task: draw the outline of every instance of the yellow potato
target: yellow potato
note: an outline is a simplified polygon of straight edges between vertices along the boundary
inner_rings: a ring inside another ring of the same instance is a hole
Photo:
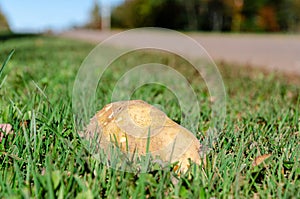
[[[95,133],[97,134],[96,138],[99,145],[104,151],[108,151],[109,144],[116,143],[122,152],[136,153],[139,155],[146,155],[147,151],[151,156],[161,160],[163,162],[169,162],[173,163],[179,161],[180,172],[184,172],[190,167],[188,158],[193,162],[199,164],[201,163],[200,152],[200,144],[196,137],[189,131],[167,117],[165,113],[141,100],[132,100],[130,101],[125,101],[115,102],[107,105],[94,116],[91,120],[83,137],[90,139],[91,140],[95,137]],[[148,144],[148,152],[147,149],[147,142]]]

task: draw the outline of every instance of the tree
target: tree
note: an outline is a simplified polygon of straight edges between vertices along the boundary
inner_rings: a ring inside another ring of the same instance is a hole
[[[86,26],[87,28],[96,29],[101,29],[102,24],[100,23],[102,22],[101,18],[101,14],[100,12],[101,10],[97,0],[95,0],[94,3],[94,4],[91,10],[90,15],[90,20],[88,24]]]
[[[7,20],[5,16],[1,10],[0,8],[0,32],[6,31],[10,31],[10,28]]]
[[[146,0],[131,0],[123,2],[123,4],[113,9],[112,16],[112,25],[116,27],[129,28],[151,26],[167,28],[176,29],[184,29],[184,27],[187,23],[186,21],[185,10],[181,3],[181,0],[150,0],[152,1]]]
[[[121,5],[112,10],[112,26],[115,26],[123,28],[132,28],[146,26],[152,26],[153,24],[153,19],[154,18],[150,17],[152,12],[153,12],[152,8],[151,1],[139,0],[130,0],[132,1],[127,0]]]
[[[300,31],[300,11],[299,13],[300,7],[300,0],[283,0],[279,3],[281,4],[277,4],[278,8],[278,14],[277,12],[278,19],[278,23],[280,27],[281,30],[286,31],[291,31],[293,32]]]
[[[281,5],[283,1],[287,1],[285,0],[244,0],[244,4],[242,12],[244,21],[243,20],[242,29],[244,31],[263,31],[272,32],[281,30],[281,28],[279,24],[278,15],[281,9]]]
[[[114,27],[131,28],[149,26],[161,27],[174,29],[187,30],[222,31],[240,31],[251,32],[264,31],[268,32],[281,31],[300,31],[300,0],[126,0],[123,4],[113,9],[112,18],[112,23]]]

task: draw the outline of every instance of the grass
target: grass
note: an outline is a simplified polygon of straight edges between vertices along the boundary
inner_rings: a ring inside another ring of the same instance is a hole
[[[189,173],[180,177],[177,183],[173,183],[174,173],[169,170],[154,171],[147,173],[128,173],[108,168],[96,161],[84,148],[76,132],[72,112],[71,100],[72,88],[76,73],[82,61],[93,47],[91,44],[51,37],[33,36],[1,40],[0,59],[3,64],[11,50],[15,48],[15,53],[5,67],[0,80],[0,123],[11,123],[15,133],[6,135],[0,144],[0,198],[95,198],[147,198],[151,197],[160,198],[248,198],[252,197],[269,198],[300,198],[300,134],[299,105],[300,84],[297,80],[290,84],[290,77],[267,73],[253,69],[219,64],[225,83],[227,94],[227,114],[224,128],[220,133],[220,138],[207,156],[207,166],[203,168],[193,164]],[[149,54],[137,53],[139,62],[125,57],[114,63],[112,69],[107,71],[102,83],[98,89],[99,109],[110,100],[108,96],[112,91],[115,82],[124,68],[150,59],[165,64],[172,65],[189,77],[194,89],[201,91],[201,120],[197,135],[202,141],[210,122],[210,109],[209,94],[201,79],[197,79],[193,70],[187,70],[189,64],[175,56],[161,54],[157,57],[153,51]],[[145,100],[152,104],[160,104],[171,119],[180,123],[180,110],[175,97],[167,88],[157,85],[148,85],[135,91],[132,98]],[[252,166],[254,159],[263,154],[273,154],[259,166]]]

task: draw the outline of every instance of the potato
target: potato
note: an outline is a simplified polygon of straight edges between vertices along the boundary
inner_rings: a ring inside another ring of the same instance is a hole
[[[173,121],[163,112],[155,107],[141,100],[133,100],[129,101],[123,101],[111,103],[107,105],[92,118],[85,132],[84,137],[92,141],[95,137],[101,148],[105,151],[109,151],[109,144],[113,143],[118,146],[121,152],[142,155],[146,155],[147,152],[157,159],[162,161],[171,163],[178,162],[179,170],[181,172],[186,172],[190,165],[189,159],[193,162],[199,164],[201,163],[200,152],[201,145],[195,136],[189,131]]]

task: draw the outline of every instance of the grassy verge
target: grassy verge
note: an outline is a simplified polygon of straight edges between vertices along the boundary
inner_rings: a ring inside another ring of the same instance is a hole
[[[89,44],[55,38],[39,37],[17,38],[1,41],[0,58],[2,63],[11,50],[15,48],[15,53],[5,68],[0,80],[0,122],[13,124],[14,133],[6,135],[0,143],[0,198],[20,197],[77,198],[107,197],[112,198],[147,198],[151,196],[159,198],[212,198],[245,197],[300,198],[300,137],[299,104],[300,82],[289,83],[289,78],[248,68],[242,68],[219,64],[223,76],[227,92],[227,116],[221,137],[207,157],[207,167],[203,169],[194,165],[189,174],[181,176],[177,184],[172,184],[172,171],[157,171],[144,174],[120,172],[106,167],[96,161],[83,147],[75,130],[71,108],[71,93],[74,79],[81,63],[93,47]],[[180,123],[180,111],[175,98],[166,88],[156,85],[139,88],[132,97],[138,99],[142,99],[150,103],[161,104],[170,118]],[[109,102],[109,98],[103,98],[111,93],[122,67],[134,64],[138,60],[128,60],[124,58],[113,64],[115,68],[107,72],[103,80],[106,84],[98,87],[99,108]],[[200,96],[201,106],[201,118],[198,137],[201,141],[210,120],[210,105],[208,93],[202,81],[196,78],[192,70],[183,70],[192,80],[193,87],[204,93]],[[140,61],[148,62],[149,56],[161,63],[189,69],[189,64],[173,56],[165,55],[156,56],[150,53],[150,55],[140,54]],[[265,154],[273,154],[266,161],[256,167],[252,165],[255,158]]]

